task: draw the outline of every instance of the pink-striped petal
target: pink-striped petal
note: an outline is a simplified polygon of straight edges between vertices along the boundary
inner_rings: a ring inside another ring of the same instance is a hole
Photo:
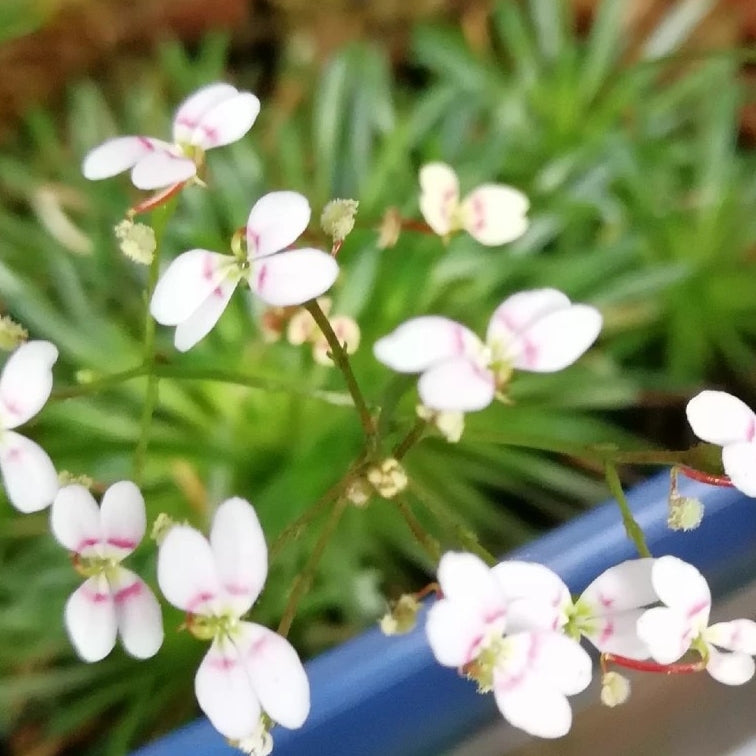
[[[231,275],[236,262],[231,257],[203,249],[193,249],[177,256],[162,274],[156,286],[150,305],[150,312],[157,322],[164,325],[175,326],[191,317],[196,311],[222,282]]]
[[[737,619],[727,622],[715,623],[707,628],[704,634],[706,641],[724,649],[744,653],[750,655],[756,655],[756,622],[749,619]]]
[[[637,621],[636,630],[641,641],[645,643],[652,658],[661,664],[670,664],[678,660],[690,647],[693,637],[691,624],[684,614],[677,610],[664,607],[655,607],[644,612]]]
[[[301,728],[310,712],[310,690],[307,675],[296,651],[286,639],[258,624],[241,622],[238,636],[234,640],[239,650],[253,688],[264,711],[276,722],[290,729]]]
[[[702,629],[707,626],[711,602],[711,594],[706,580],[695,567],[673,556],[665,556],[655,560],[652,570],[652,581],[654,589],[659,599],[670,608],[674,608],[684,616],[690,624]]]
[[[137,486],[131,481],[119,481],[110,486],[106,491],[102,499],[100,511],[101,530],[103,542],[104,555],[119,561],[132,552],[143,539],[146,527],[145,503],[141,493]]]
[[[253,290],[266,303],[273,306],[288,306],[301,304],[326,292],[336,280],[339,272],[338,266],[334,258],[319,249],[303,248],[283,252],[255,260],[250,282]]]
[[[433,366],[421,375],[418,385],[419,395],[424,405],[434,410],[468,412],[480,410],[490,405],[495,395],[495,384],[493,374],[466,357],[456,357]]]
[[[131,655],[140,659],[150,658],[156,654],[162,644],[164,635],[161,608],[151,589],[135,573],[120,567],[110,581],[110,588],[113,596],[118,630],[125,650]]]
[[[561,370],[575,362],[595,341],[602,327],[602,317],[598,310],[588,305],[574,304],[567,308],[544,315],[523,331],[512,341],[507,350],[507,357],[516,369],[534,372],[553,372]]]
[[[438,599],[428,612],[425,628],[426,635],[431,649],[438,663],[451,667],[460,667],[474,659],[480,652],[488,638],[487,629],[479,612],[465,610],[471,607],[446,599]],[[502,615],[502,628],[506,620]]]
[[[241,92],[217,104],[202,116],[198,125],[191,135],[190,142],[206,150],[234,142],[242,138],[250,129],[254,123],[260,111],[260,101],[256,96],[248,92]]]
[[[605,614],[591,618],[586,623],[589,627],[583,627],[583,634],[594,646],[602,652],[615,654],[634,659],[646,659],[650,656],[650,652],[645,642],[637,634],[637,622],[644,612],[644,609],[630,609],[614,613]]]
[[[58,349],[49,341],[30,341],[18,347],[7,360],[0,377],[0,426],[7,429],[14,428],[27,421],[39,412],[49,397],[53,385],[52,367],[58,359]]]
[[[452,230],[455,221],[454,217],[459,205],[459,186],[456,174],[451,167],[443,163],[431,163],[422,167],[419,174],[421,193],[419,202],[421,212],[426,222],[437,234],[444,236]]]
[[[438,581],[444,597],[452,601],[468,601],[483,607],[490,602],[496,604],[500,603],[503,595],[491,569],[476,555],[466,552],[446,552],[439,562],[437,573]]]
[[[267,574],[267,548],[264,535],[257,516],[252,506],[243,499],[237,497],[226,500],[216,510],[210,535],[210,543],[215,559],[218,576],[235,615],[240,616],[248,611],[262,590]]]
[[[737,442],[726,445],[722,451],[722,460],[724,469],[734,486],[743,493],[751,497],[756,497],[756,442]]]
[[[161,140],[143,136],[125,136],[108,140],[88,153],[84,160],[82,167],[82,172],[86,179],[98,180],[114,176],[133,167],[140,160],[157,151],[169,151],[173,146]]]
[[[710,675],[719,682],[727,685],[736,686],[744,684],[752,679],[756,670],[753,658],[749,654],[734,652],[721,652],[709,644],[708,648],[709,656],[706,667]]]
[[[686,409],[687,418],[695,435],[703,441],[723,446],[737,442],[754,440],[756,433],[756,415],[743,401],[725,392],[707,390],[701,392],[688,402]]]
[[[135,187],[145,190],[157,189],[169,186],[189,179],[196,175],[196,165],[194,161],[173,151],[163,150],[157,150],[141,158],[134,166],[131,173],[131,180]]]
[[[650,605],[656,602],[657,596],[651,579],[654,560],[649,558],[628,560],[606,570],[589,585],[580,597],[580,603],[593,607],[596,614],[622,611]]]
[[[225,83],[214,83],[204,86],[196,91],[181,103],[174,116],[173,125],[173,138],[176,143],[189,143],[194,132],[203,116],[214,107],[224,101],[233,98],[238,94],[238,90],[232,85]]]
[[[101,556],[101,547],[102,534],[99,507],[91,494],[83,485],[72,484],[61,488],[56,495],[51,508],[51,530],[57,541],[67,549],[84,557]]]
[[[462,203],[461,211],[464,228],[481,244],[489,246],[497,246],[513,241],[524,234],[529,225],[526,215],[529,205],[527,197],[512,187],[496,184],[485,184],[478,187],[467,196]]]
[[[174,344],[177,350],[183,352],[187,351],[207,335],[216,324],[225,310],[237,285],[237,281],[231,278],[227,278],[221,281],[218,285],[194,312],[190,317],[177,325],[174,337]]]
[[[260,702],[254,690],[246,667],[235,644],[226,638],[221,641],[214,641],[200,665],[195,677],[195,692],[199,705],[210,721],[215,729],[228,738],[237,740],[246,737],[257,728],[261,714]]]
[[[223,591],[218,577],[214,555],[206,538],[194,528],[183,525],[176,525],[170,529],[159,548],[157,570],[158,584],[166,599],[176,607],[193,614],[210,614],[222,610]]]
[[[110,589],[104,576],[96,576],[88,579],[71,595],[66,605],[64,615],[66,627],[73,646],[80,657],[87,662],[96,662],[106,657],[112,650],[115,644],[117,629],[116,613]]]
[[[572,722],[572,711],[567,698],[557,690],[536,679],[524,680],[515,686],[497,682],[495,675],[494,696],[498,707],[504,717],[514,726],[534,736],[544,738],[556,738],[564,736],[569,732]]]
[[[391,333],[374,343],[373,351],[379,361],[396,371],[406,373],[421,372],[436,364],[454,357],[465,356],[477,356],[483,352],[483,344],[473,332],[458,322],[441,316],[421,316],[407,321],[399,326]]]
[[[39,445],[25,437],[12,431],[4,431],[0,436],[0,468],[8,498],[13,506],[20,511],[26,513],[38,511],[45,508],[51,504],[59,488],[57,473],[51,459]]]
[[[249,257],[266,256],[287,248],[295,242],[308,226],[311,215],[310,203],[303,195],[292,191],[280,191],[269,193],[260,198],[252,208],[248,217],[246,230]]]
[[[492,347],[498,342],[501,346],[505,346],[526,329],[532,325],[540,318],[550,313],[568,308],[571,303],[568,297],[560,291],[552,288],[543,288],[519,292],[510,296],[496,308],[489,322],[485,341]]]

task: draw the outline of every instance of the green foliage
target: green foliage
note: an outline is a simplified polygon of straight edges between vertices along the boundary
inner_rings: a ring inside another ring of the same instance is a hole
[[[414,420],[414,382],[394,378],[372,358],[371,343],[411,315],[438,312],[462,320],[480,332],[497,303],[516,289],[552,285],[602,309],[607,325],[599,345],[576,366],[555,376],[518,376],[511,389],[513,402],[468,417],[467,431],[458,447],[428,439],[407,457],[413,504],[422,523],[436,529],[427,505],[473,531],[494,551],[515,545],[607,495],[590,471],[524,446],[638,442],[606,413],[636,405],[645,390],[678,395],[731,374],[753,388],[752,340],[756,326],[754,246],[756,183],[753,157],[736,149],[736,119],[741,100],[734,56],[717,55],[681,67],[673,58],[705,3],[684,2],[649,36],[643,60],[625,65],[619,0],[604,1],[589,36],[578,39],[559,0],[532,0],[527,7],[509,1],[498,4],[491,18],[492,50],[472,51],[458,29],[425,25],[414,32],[414,62],[430,79],[421,91],[394,83],[385,50],[369,45],[349,46],[318,72],[283,67],[279,77],[301,80],[303,99],[292,112],[272,97],[247,139],[208,155],[211,188],[185,190],[166,237],[167,258],[197,245],[222,251],[258,196],[275,187],[301,190],[313,203],[313,234],[321,207],[335,195],[360,199],[358,225],[338,255],[343,272],[334,292],[334,311],[358,318],[364,337],[352,367],[370,402],[386,409],[387,449]],[[166,134],[173,106],[196,86],[223,77],[224,42],[212,37],[192,60],[177,45],[166,46],[157,62],[106,88],[86,81],[71,86],[62,118],[45,110],[33,113],[15,151],[0,155],[0,289],[7,310],[37,337],[58,344],[57,385],[73,385],[80,370],[99,376],[136,366],[141,358],[146,272],[118,254],[111,229],[137,197],[124,178],[89,184],[79,174],[80,159],[90,147],[117,133]],[[221,382],[162,379],[143,486],[150,519],[162,511],[206,529],[212,505],[233,494],[254,502],[270,541],[340,477],[361,447],[361,429],[351,408],[322,400],[319,389],[344,394],[340,374],[314,364],[307,349],[261,340],[259,303],[239,291],[214,332],[186,356],[174,353],[169,329],[159,328],[159,356],[185,371],[214,369],[281,386],[273,392]],[[193,712],[192,679],[203,648],[177,628],[182,617],[166,609],[166,645],[150,663],[130,662],[119,649],[101,665],[76,663],[62,629],[61,606],[78,581],[62,550],[48,537],[46,515],[22,516],[0,507],[0,707],[6,732],[28,721],[62,744],[104,717],[109,736],[91,752],[114,755]],[[310,652],[362,627],[380,611],[378,588],[417,584],[430,565],[391,503],[375,500],[368,509],[349,511],[296,618],[293,639]],[[390,204],[417,218],[417,169],[431,158],[454,164],[465,187],[497,179],[524,189],[532,200],[532,226],[525,236],[505,249],[484,249],[463,235],[445,247],[435,238],[405,231],[394,249],[378,250],[374,227]],[[142,378],[84,398],[52,401],[30,429],[60,468],[108,482],[129,477],[145,386]],[[274,563],[254,620],[274,625],[283,611],[289,586],[311,551],[318,525],[287,545]],[[78,250],[39,207],[42,189],[52,192],[92,245]],[[130,561],[154,584],[154,550],[146,543]],[[436,530],[445,548],[459,546],[449,522]],[[254,70],[242,70],[237,80],[255,90]]]

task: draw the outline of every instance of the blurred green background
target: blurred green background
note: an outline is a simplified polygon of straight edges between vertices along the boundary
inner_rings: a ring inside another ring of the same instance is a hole
[[[449,547],[458,547],[454,528],[436,524],[426,505],[475,530],[490,551],[503,551],[607,497],[600,472],[573,459],[523,448],[567,443],[683,446],[691,441],[682,412],[687,398],[704,386],[724,386],[753,404],[756,399],[756,181],[752,9],[736,0],[453,2],[174,1],[10,0],[0,12],[0,306],[39,337],[60,347],[56,386],[72,385],[81,369],[98,376],[140,363],[146,270],[121,257],[111,230],[138,196],[125,177],[94,184],[84,181],[78,168],[87,149],[122,132],[167,135],[173,108],[196,87],[221,78],[258,93],[264,107],[248,137],[208,156],[210,190],[185,190],[166,236],[167,258],[196,245],[222,251],[258,196],[273,189],[299,189],[313,204],[313,236],[321,208],[332,196],[360,199],[359,224],[338,255],[343,272],[334,291],[334,312],[358,319],[364,342],[352,361],[358,380],[375,407],[396,400],[396,433],[412,424],[415,381],[397,381],[371,357],[371,343],[411,315],[440,312],[482,331],[494,307],[514,290],[549,285],[602,309],[606,324],[598,345],[577,365],[555,376],[517,376],[510,391],[513,402],[471,416],[458,446],[429,438],[406,458],[416,515]],[[306,389],[269,392],[218,382],[162,380],[143,488],[150,520],[163,511],[206,528],[213,505],[230,495],[246,496],[255,504],[270,540],[339,478],[360,448],[361,432],[354,412],[307,395],[313,389],[345,390],[338,372],[314,365],[308,348],[263,341],[260,308],[247,294],[237,294],[214,332],[186,356],[173,352],[170,329],[159,328],[160,356],[188,371],[213,367]],[[62,607],[79,579],[48,531],[47,513],[23,517],[5,505],[0,510],[0,721],[9,755],[118,754],[196,714],[191,680],[205,646],[177,629],[181,613],[165,608],[166,642],[156,659],[139,663],[117,650],[104,662],[88,666],[75,659],[62,626]],[[421,587],[432,567],[391,503],[375,499],[366,510],[348,511],[295,620],[291,640],[309,655],[362,629],[384,611],[383,597]],[[465,189],[493,179],[517,186],[532,198],[531,229],[506,248],[483,248],[462,234],[445,247],[435,238],[405,231],[394,248],[379,250],[376,229],[386,208],[396,205],[405,217],[418,217],[417,170],[436,158],[454,165]],[[145,384],[139,379],[91,397],[52,401],[28,430],[61,468],[106,483],[129,476]],[[285,605],[288,588],[312,548],[318,527],[288,545],[275,560],[254,620],[275,625]],[[154,545],[146,542],[130,560],[154,584]],[[629,484],[643,471],[627,471]]]

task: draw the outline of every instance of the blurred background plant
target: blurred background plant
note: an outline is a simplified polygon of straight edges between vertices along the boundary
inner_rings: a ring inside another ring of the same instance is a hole
[[[529,449],[601,443],[686,445],[683,402],[702,386],[723,385],[755,404],[756,179],[747,41],[755,26],[745,3],[690,0],[639,3],[532,0],[528,2],[321,3],[280,0],[268,3],[74,2],[20,3],[3,5],[3,149],[0,159],[0,305],[38,337],[58,345],[57,387],[139,364],[145,273],[118,252],[112,229],[137,197],[125,179],[87,184],[79,172],[86,150],[114,133],[167,133],[173,107],[196,86],[227,77],[262,96],[263,112],[248,138],[209,157],[211,191],[184,191],[166,239],[168,256],[198,245],[222,251],[257,197],[269,189],[296,188],[310,197],[314,220],[332,196],[359,198],[358,224],[338,256],[344,272],[334,292],[334,310],[360,322],[363,344],[352,363],[371,402],[392,408],[393,423],[406,428],[414,413],[414,382],[395,379],[372,358],[370,344],[408,316],[438,311],[482,330],[496,304],[515,290],[551,284],[602,309],[606,324],[600,344],[576,366],[555,376],[517,376],[507,404],[471,416],[459,445],[427,439],[405,460],[412,484],[408,497],[424,524],[433,525],[427,507],[447,512],[446,526],[437,531],[445,547],[457,546],[454,523],[474,529],[492,551],[503,551],[607,496],[591,465]],[[213,369],[286,384],[274,392],[217,381],[163,380],[143,486],[151,519],[162,511],[205,527],[213,506],[229,494],[245,495],[255,504],[271,541],[342,474],[360,445],[360,428],[352,411],[312,395],[319,389],[343,392],[340,374],[314,363],[309,349],[262,339],[260,307],[239,295],[212,335],[186,356],[175,355],[167,328],[159,331],[161,355],[185,371]],[[195,714],[192,678],[203,648],[178,627],[181,615],[166,608],[167,641],[155,660],[138,664],[119,651],[92,667],[77,661],[64,634],[61,608],[78,578],[48,532],[47,515],[19,516],[6,505],[0,509],[0,720],[10,753],[37,756],[61,753],[116,755]],[[365,510],[349,511],[296,618],[291,639],[308,654],[351,635],[383,613],[383,597],[422,583],[429,564],[391,503],[377,499]],[[445,247],[435,238],[405,231],[392,249],[378,249],[376,228],[389,205],[417,218],[417,169],[433,158],[453,164],[466,187],[494,179],[518,186],[532,198],[532,227],[506,249],[485,249],[461,235]],[[139,379],[92,396],[52,401],[31,430],[60,468],[108,482],[129,476],[144,387]],[[313,545],[307,530],[278,553],[255,619],[275,625],[290,587]],[[154,576],[154,550],[143,544],[134,561]]]

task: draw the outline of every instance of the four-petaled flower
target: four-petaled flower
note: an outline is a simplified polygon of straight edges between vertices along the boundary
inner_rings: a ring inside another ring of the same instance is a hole
[[[261,591],[267,575],[267,548],[257,516],[249,503],[239,498],[232,498],[221,504],[215,514],[209,540],[191,526],[177,525],[168,532],[160,547],[158,561],[158,582],[167,600],[188,613],[187,627],[198,637],[213,641],[196,674],[195,691],[200,706],[216,729],[228,738],[243,741],[258,732],[262,712],[285,727],[298,728],[304,723],[310,708],[309,682],[296,652],[286,639],[262,626],[239,619],[249,610]]]
[[[107,656],[113,648],[118,633],[127,652],[137,658],[148,658],[156,654],[163,641],[163,626],[160,606],[152,591],[137,575],[121,566],[120,562],[135,550],[144,535],[146,524],[144,500],[137,486],[129,481],[120,481],[110,486],[105,493],[100,508],[86,487],[77,484],[65,486],[57,494],[51,510],[51,528],[56,539],[74,554],[77,570],[88,578],[70,597],[65,608],[65,622],[72,642],[79,656],[87,662],[96,662]]]
[[[655,561],[652,571],[652,582],[658,597],[665,606],[649,609],[637,621],[637,630],[640,638],[647,644],[650,654],[658,663],[666,665],[676,662],[691,648],[698,651],[706,661],[706,669],[717,681],[730,685],[744,684],[753,677],[755,668],[753,657],[756,653],[756,623],[748,619],[740,619],[708,625],[711,603],[711,595],[707,582],[695,567],[673,556],[664,556]],[[718,647],[731,653],[722,653]]]
[[[82,170],[85,177],[94,180],[107,178],[132,168],[131,179],[136,188],[147,190],[162,188],[192,179],[202,169],[206,150],[237,141],[247,133],[256,119],[260,109],[260,102],[256,96],[248,92],[240,92],[230,84],[214,83],[197,90],[180,105],[173,119],[173,143],[145,136],[124,136],[110,139],[88,153],[83,162]]]
[[[510,600],[495,567],[490,569],[476,556],[468,553],[449,552],[442,557],[438,569],[438,579],[443,595],[429,610],[425,632],[437,661],[446,666],[459,667],[477,681],[482,691],[492,690],[498,707],[509,723],[534,735],[552,738],[566,734],[571,726],[572,714],[567,697],[582,692],[590,682],[592,669],[590,657],[576,641],[559,632],[548,630],[518,630],[506,636]]]
[[[420,171],[419,178],[421,188],[420,209],[425,220],[434,232],[444,237],[455,231],[464,229],[481,244],[493,246],[504,244],[520,237],[528,227],[527,213],[529,202],[526,196],[514,188],[499,184],[484,184],[471,191],[461,202],[457,174],[446,163],[436,162],[423,166]]]
[[[35,416],[42,408],[49,397],[52,387],[52,367],[58,358],[58,351],[54,345],[46,341],[31,341],[18,347],[8,359],[0,376],[0,468],[8,497],[12,505],[21,511],[27,513],[41,510],[51,504],[59,487],[56,470],[48,455],[39,445],[12,430]]]
[[[572,304],[566,295],[555,289],[546,288],[520,292],[509,297],[495,311],[488,325],[485,345],[468,327],[442,316],[423,316],[408,320],[374,344],[376,358],[399,373],[422,373],[417,387],[423,403],[430,409],[467,412],[485,408],[507,383],[513,369],[537,372],[553,372],[563,369],[579,358],[597,338],[603,320],[598,310],[586,304]]]
[[[204,337],[218,321],[238,283],[244,280],[263,301],[274,306],[298,305],[322,294],[332,285],[338,274],[338,266],[334,259],[323,251],[311,248],[287,249],[308,226],[311,211],[307,198],[295,192],[281,191],[267,194],[257,201],[250,212],[246,227],[246,252],[239,246],[231,256],[200,249],[189,250],[173,260],[158,282],[149,308],[153,316],[162,325],[176,326],[174,342],[177,349],[185,352]]]
[[[722,447],[722,461],[724,469],[734,486],[750,497],[756,497],[756,414],[741,400],[725,392],[707,390],[700,393],[689,401],[686,410],[688,420],[694,433],[702,440]]]

